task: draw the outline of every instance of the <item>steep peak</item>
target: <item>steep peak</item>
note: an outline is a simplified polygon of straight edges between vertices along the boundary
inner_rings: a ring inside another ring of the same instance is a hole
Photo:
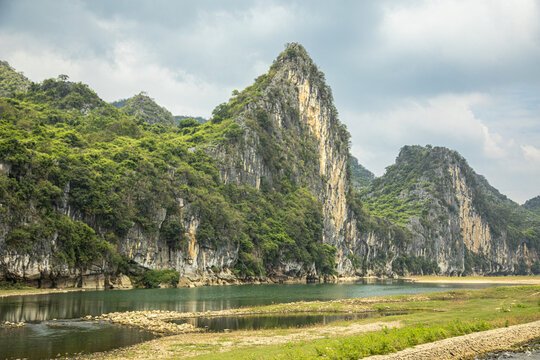
[[[423,146],[417,145],[406,145],[401,148],[398,156],[396,160],[396,163],[420,160],[422,158],[443,160],[456,162],[457,161],[461,162],[466,160],[458,153],[454,150],[449,149],[445,147],[436,146],[434,147],[430,145]]]
[[[287,43],[284,50],[279,54],[275,62],[288,65],[297,64],[314,64],[306,49],[299,43],[294,42],[292,43]]]
[[[318,87],[322,94],[328,94],[329,98],[332,102],[331,89],[325,84],[325,76],[323,72],[319,70],[317,66],[306,50],[301,44],[292,42],[286,45],[285,50],[280,53],[274,62],[270,70],[270,73],[275,73],[277,77],[281,77],[292,82],[296,85],[307,80],[310,84]]]

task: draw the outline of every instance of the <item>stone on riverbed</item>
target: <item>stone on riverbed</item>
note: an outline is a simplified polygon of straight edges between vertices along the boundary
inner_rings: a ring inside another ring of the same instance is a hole
[[[166,321],[168,320],[180,317],[180,313],[172,311],[153,310],[155,311],[141,311],[119,312],[104,314],[98,317],[99,320],[106,321],[117,324],[131,326],[150,331],[156,334],[167,335],[202,331],[189,324],[183,324],[179,325]]]

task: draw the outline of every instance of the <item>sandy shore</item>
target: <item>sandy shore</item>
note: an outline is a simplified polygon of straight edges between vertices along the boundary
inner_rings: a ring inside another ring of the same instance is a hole
[[[512,285],[540,285],[540,276],[512,276],[490,277],[449,277],[427,276],[412,276],[403,279],[405,280],[409,280],[420,283],[451,283],[474,284],[489,284]]]
[[[216,358],[220,358],[219,354],[236,349],[253,346],[263,345],[280,345],[337,336],[351,336],[369,332],[380,331],[384,328],[393,328],[402,326],[398,320],[392,322],[377,322],[366,324],[351,324],[347,326],[329,326],[323,327],[319,326],[290,331],[284,334],[278,329],[267,330],[235,331],[231,333],[188,333],[164,337],[122,349],[114,350],[110,352],[85,355],[80,359],[111,359],[120,360],[129,359],[141,360],[150,358],[155,359],[181,359],[215,352]]]
[[[64,293],[73,292],[88,291],[88,289],[73,288],[59,289],[39,289],[31,289],[9,290],[0,290],[0,298],[12,296],[38,295],[49,294]]]
[[[502,328],[480,332],[419,345],[414,348],[409,348],[399,352],[391,354],[368,357],[365,359],[376,360],[394,360],[439,359],[443,360],[452,359],[467,359],[487,352],[507,350],[511,349],[514,345],[523,343],[540,338],[540,320],[535,322],[511,326],[506,328]]]

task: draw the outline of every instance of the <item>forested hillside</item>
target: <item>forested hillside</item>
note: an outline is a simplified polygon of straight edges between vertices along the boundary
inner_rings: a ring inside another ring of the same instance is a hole
[[[520,207],[491,187],[486,180],[474,173],[459,154],[443,148],[403,147],[397,161],[378,179],[349,154],[349,133],[338,118],[331,91],[322,74],[301,45],[292,43],[276,59],[268,72],[215,108],[209,121],[175,116],[143,93],[111,105],[105,102],[85,84],[72,82],[64,75],[33,84],[3,61],[0,76],[0,265],[0,279],[20,280],[40,286],[73,286],[106,287],[126,283],[126,275],[138,286],[156,286],[163,282],[178,284],[218,284],[245,281],[331,280],[337,276],[421,273],[524,273],[538,270],[539,221],[533,202]]]
[[[265,87],[262,76],[256,84],[237,94],[230,103],[218,106],[211,121],[205,124],[182,119],[179,126],[170,126],[168,112],[157,114],[149,99],[143,95],[130,99],[120,110],[104,102],[84,84],[69,82],[65,76],[30,85],[28,92],[0,100],[1,136],[0,142],[2,226],[0,230],[4,276],[51,280],[94,272],[119,273],[135,265],[148,269],[172,268],[181,271],[182,263],[197,262],[196,246],[217,253],[226,250],[220,258],[197,267],[229,270],[239,277],[272,274],[277,261],[288,261],[297,264],[293,275],[334,273],[334,247],[322,244],[322,223],[321,204],[304,185],[286,178],[291,174],[278,175],[261,189],[246,185],[223,184],[215,160],[209,155],[210,149],[220,146],[226,148],[242,139],[246,127],[235,118]],[[166,260],[160,255],[148,263],[132,257],[133,249],[125,249],[130,241],[140,237],[155,244],[157,248],[137,249],[144,252],[153,251],[170,255]],[[268,148],[265,157],[279,160],[279,155]],[[44,261],[47,265],[44,271],[38,270]]]

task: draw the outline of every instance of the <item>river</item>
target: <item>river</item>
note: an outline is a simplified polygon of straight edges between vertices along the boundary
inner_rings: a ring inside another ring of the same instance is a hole
[[[98,315],[111,312],[139,310],[169,310],[183,312],[196,312],[300,301],[329,300],[362,297],[384,296],[399,294],[412,294],[459,289],[476,289],[494,286],[487,284],[432,284],[412,283],[401,280],[377,280],[367,279],[355,283],[333,284],[254,285],[199,287],[201,288],[144,289],[108,291],[90,291],[53,294],[18,296],[0,298],[0,324],[6,321],[27,323],[24,327],[16,328],[0,327],[0,359],[26,358],[33,359],[51,358],[60,355],[104,351],[145,341],[154,337],[149,333],[111,324],[80,321],[86,315]]]

